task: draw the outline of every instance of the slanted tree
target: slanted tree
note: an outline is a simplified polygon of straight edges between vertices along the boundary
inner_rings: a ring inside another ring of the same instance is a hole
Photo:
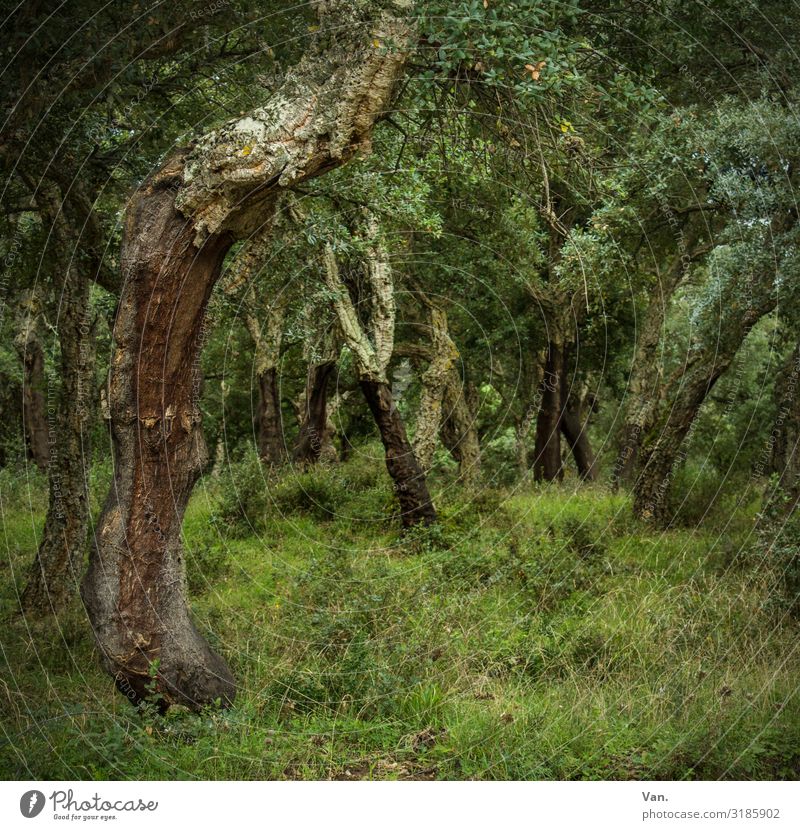
[[[407,54],[411,28],[406,7],[387,3],[317,3],[321,23],[307,52],[260,105],[169,156],[135,193],[126,211],[121,259],[123,286],[114,332],[115,346],[109,389],[115,477],[99,523],[82,592],[105,667],[130,697],[142,700],[157,691],[164,706],[179,702],[192,707],[233,700],[235,685],[231,672],[194,625],[188,609],[181,541],[181,524],[188,499],[206,460],[198,403],[198,351],[203,339],[204,312],[229,247],[268,221],[281,192],[346,162],[358,152],[367,150],[373,125],[389,104]]]
[[[352,353],[360,386],[378,428],[385,451],[386,467],[393,481],[401,510],[401,520],[404,527],[436,521],[436,515],[427,486],[425,475],[407,435],[403,421],[394,401],[386,370],[393,352],[395,316],[395,299],[391,266],[374,217],[368,217],[363,224],[367,243],[365,254],[357,264],[363,268],[362,279],[346,281],[342,276],[335,252],[330,244],[326,245],[324,256],[325,280],[330,291],[344,341]]]

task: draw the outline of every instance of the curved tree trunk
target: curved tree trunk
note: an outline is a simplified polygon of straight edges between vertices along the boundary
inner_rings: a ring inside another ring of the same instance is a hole
[[[774,394],[777,412],[776,420],[771,437],[771,449],[769,463],[769,471],[775,478],[765,496],[766,511],[773,517],[787,517],[795,511],[800,503],[800,341],[798,343],[777,375]]]
[[[595,479],[595,459],[588,435],[588,420],[583,411],[583,393],[578,393],[572,386],[566,370],[567,356],[576,353],[574,348],[564,348],[564,355],[565,370],[561,377],[561,405],[562,409],[559,424],[561,431],[569,446],[578,471],[578,475],[582,480],[591,481]]]
[[[424,472],[417,459],[394,401],[386,370],[394,348],[394,292],[391,269],[374,222],[369,220],[366,231],[370,243],[365,270],[370,293],[369,298],[360,298],[359,306],[369,308],[369,333],[361,322],[348,290],[341,278],[336,257],[330,245],[326,246],[324,257],[326,283],[331,292],[340,327],[346,344],[353,354],[360,385],[380,433],[385,452],[386,465],[401,507],[401,518],[404,527],[436,521],[436,514],[429,493]]]
[[[645,445],[642,452],[641,471],[637,478],[634,489],[634,514],[638,517],[662,525],[667,523],[669,510],[668,499],[673,470],[678,462],[681,447],[689,432],[705,399],[730,364],[733,355],[710,365],[703,361],[693,367],[682,380],[679,393],[672,402],[666,421],[657,430],[657,437],[650,446]]]
[[[659,353],[666,316],[672,296],[683,279],[690,261],[698,252],[690,255],[684,251],[675,258],[658,284],[660,290],[652,295],[645,312],[633,355],[629,383],[626,391],[628,402],[626,408],[619,450],[612,474],[612,485],[616,486],[620,483],[630,484],[633,480],[638,466],[641,444],[655,424],[661,394],[662,376],[662,363]]]
[[[324,16],[316,45],[270,97],[268,104],[200,139],[189,152],[175,153],[136,193],[127,209],[122,257],[124,283],[117,318],[109,397],[115,457],[115,477],[98,529],[82,593],[106,667],[124,693],[135,701],[158,693],[164,706],[177,702],[196,708],[214,702],[229,703],[235,695],[233,678],[224,661],[212,651],[191,620],[187,603],[180,527],[188,499],[206,458],[198,404],[198,356],[204,337],[204,311],[226,252],[236,237],[243,238],[268,221],[281,190],[340,165],[367,146],[372,125],[387,104],[404,61],[410,28],[391,5],[374,20],[368,18],[371,6],[318,5]]]
[[[432,524],[437,518],[428,490],[424,475],[409,441],[401,418],[394,404],[390,387],[386,382],[361,379],[359,383],[379,430],[384,448],[387,468],[392,479],[401,509],[401,519],[404,527],[409,527],[419,523]]]
[[[579,477],[584,480],[592,481],[596,478],[595,465],[595,459],[587,432],[588,424],[583,415],[581,403],[578,397],[573,395],[567,395],[559,426],[569,445],[578,470]]]

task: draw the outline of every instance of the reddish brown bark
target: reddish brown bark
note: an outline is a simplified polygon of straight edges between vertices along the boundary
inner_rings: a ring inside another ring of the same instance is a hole
[[[172,188],[176,181],[163,170],[142,187],[129,207],[122,256],[125,281],[114,331],[116,350],[109,397],[115,453],[115,481],[109,495],[97,544],[83,587],[83,596],[107,667],[124,693],[137,702],[157,690],[166,704],[177,702],[196,707],[218,699],[229,703],[234,697],[234,680],[224,661],[211,650],[190,619],[185,592],[180,533],[183,516],[192,489],[207,459],[200,424],[198,362],[193,359],[202,343],[204,310],[232,238],[227,234],[209,237],[201,247],[195,245],[193,228],[175,208]]]

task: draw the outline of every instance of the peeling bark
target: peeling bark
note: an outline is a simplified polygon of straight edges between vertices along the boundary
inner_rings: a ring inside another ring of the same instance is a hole
[[[340,275],[337,260],[330,245],[326,246],[324,257],[326,283],[334,298],[333,303],[345,342],[353,354],[359,382],[380,433],[385,452],[386,465],[400,503],[403,527],[408,527],[420,522],[432,523],[436,517],[423,471],[408,440],[404,425],[394,402],[386,371],[393,350],[394,334],[394,295],[391,271],[373,222],[369,220],[366,231],[372,242],[366,265],[370,296],[357,305],[371,309],[368,321],[369,330],[361,323],[356,308]]]
[[[177,702],[196,708],[215,702],[230,703],[236,694],[232,673],[194,626],[188,609],[180,527],[188,500],[206,457],[198,407],[199,353],[205,338],[204,311],[227,250],[236,238],[245,238],[269,220],[281,191],[332,169],[368,147],[372,125],[387,105],[404,62],[410,27],[391,6],[369,21],[370,8],[329,2],[319,34],[319,48],[311,49],[267,104],[205,136],[188,151],[176,152],[133,196],[126,214],[122,255],[123,285],[116,324],[109,399],[115,455],[115,478],[102,515],[83,588],[83,596],[105,666],[121,690],[134,701],[159,693],[163,707]]]
[[[473,485],[480,476],[480,443],[476,427],[475,406],[470,404],[470,396],[465,394],[464,384],[454,366],[450,373],[444,392],[442,404],[445,415],[441,427],[440,434],[444,445],[459,464],[459,479],[467,486]]]
[[[57,613],[77,591],[86,552],[89,516],[88,479],[91,460],[91,432],[96,410],[94,375],[95,371],[94,320],[88,317],[90,280],[73,262],[69,264],[61,295],[56,326],[60,345],[59,375],[60,385],[48,407],[54,411],[53,428],[49,430],[48,466],[49,500],[43,535],[21,599],[23,610],[29,614]]]

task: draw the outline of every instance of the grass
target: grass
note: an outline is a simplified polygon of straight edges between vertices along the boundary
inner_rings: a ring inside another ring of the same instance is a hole
[[[627,498],[598,487],[520,485],[513,491],[463,492],[437,481],[441,525],[400,536],[386,474],[373,458],[361,457],[343,466],[265,482],[252,460],[243,462],[221,481],[203,481],[190,504],[184,525],[192,602],[199,626],[231,664],[242,688],[233,709],[195,714],[175,708],[165,718],[132,709],[98,667],[89,631],[78,602],[58,620],[28,621],[16,613],[17,595],[34,550],[45,503],[40,480],[23,489],[0,477],[3,557],[0,775],[6,778],[63,779],[362,779],[797,779],[800,775],[797,624],[775,595],[775,575],[753,539],[753,510],[701,528],[654,532],[632,520]]]

